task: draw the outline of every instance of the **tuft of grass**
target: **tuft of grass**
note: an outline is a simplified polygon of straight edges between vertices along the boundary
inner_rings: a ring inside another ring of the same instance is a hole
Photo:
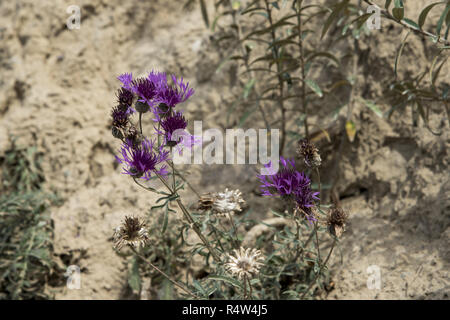
[[[49,206],[57,200],[55,195],[46,193],[41,188],[41,184],[45,181],[40,165],[40,157],[34,146],[28,147],[18,147],[13,139],[12,147],[0,156],[0,163],[2,174],[2,194],[0,198],[0,299],[46,299],[50,298],[44,289],[54,266],[52,259],[53,249],[53,225],[48,210]]]

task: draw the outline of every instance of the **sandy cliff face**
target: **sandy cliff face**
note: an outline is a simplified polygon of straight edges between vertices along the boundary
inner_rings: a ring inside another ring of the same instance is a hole
[[[210,41],[212,33],[205,28],[198,8],[185,11],[179,1],[81,1],[81,27],[77,30],[68,30],[65,23],[69,15],[66,10],[72,1],[2,1],[0,8],[0,153],[9,147],[9,135],[15,135],[22,145],[36,145],[42,154],[47,188],[54,188],[66,200],[62,206],[51,208],[55,226],[55,253],[66,263],[79,265],[82,269],[82,288],[78,290],[56,289],[56,299],[113,299],[126,298],[126,264],[112,251],[111,232],[126,213],[144,213],[155,202],[155,197],[138,189],[121,171],[114,158],[118,145],[111,135],[109,127],[109,112],[115,101],[116,76],[124,72],[142,74],[154,68],[182,75],[197,91],[183,107],[190,120],[203,120],[204,126],[225,128],[225,110],[236,87],[230,67],[215,73],[223,55]],[[357,105],[353,113],[359,127],[355,142],[345,144],[340,170],[340,192],[348,197],[342,203],[350,212],[349,226],[331,266],[335,288],[327,297],[332,299],[387,298],[403,299],[418,298],[448,299],[450,253],[448,153],[449,143],[448,125],[442,106],[432,107],[439,112],[431,117],[431,126],[444,133],[436,137],[421,125],[413,128],[410,111],[390,121],[378,118],[365,107]],[[267,200],[257,195],[257,181],[252,171],[240,166],[192,166],[192,183],[203,192],[215,191],[226,186],[240,189],[261,218],[267,215]],[[364,49],[371,48],[371,58],[360,65],[359,91],[368,90],[373,99],[377,99],[395,56],[395,51],[402,38],[399,30],[390,31],[382,25],[382,30],[374,33]],[[424,67],[433,44],[411,36],[408,46],[416,49],[406,51],[402,59],[402,72],[416,73]],[[372,265],[379,266],[382,278],[382,290],[367,289],[367,268]],[[408,3],[408,15],[415,17],[426,4]],[[150,119],[145,119],[144,125],[150,125]]]

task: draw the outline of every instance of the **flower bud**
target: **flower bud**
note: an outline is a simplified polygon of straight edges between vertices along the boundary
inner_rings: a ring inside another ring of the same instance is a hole
[[[149,111],[149,105],[146,103],[139,101],[138,100],[135,104],[135,108],[137,112],[141,113],[145,113]]]

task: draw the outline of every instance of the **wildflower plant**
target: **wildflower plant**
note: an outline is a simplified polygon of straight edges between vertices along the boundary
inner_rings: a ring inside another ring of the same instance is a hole
[[[282,210],[271,210],[278,220],[256,221],[248,218],[252,208],[240,190],[208,190],[199,194],[175,165],[172,157],[173,151],[192,146],[197,140],[186,131],[190,119],[179,106],[194,96],[194,90],[183,78],[157,71],[150,72],[147,76],[135,78],[130,72],[117,77],[122,84],[117,93],[117,104],[111,112],[112,135],[122,142],[117,159],[123,166],[123,173],[145,190],[160,195],[148,214],[162,214],[149,232],[143,221],[128,217],[116,231],[114,239],[118,251],[126,245],[134,252],[130,280],[135,291],[140,291],[140,274],[151,274],[166,294],[158,298],[231,299],[299,299],[312,298],[324,288],[329,279],[328,262],[347,225],[348,214],[340,207],[338,197],[330,204],[322,187],[321,170],[326,161],[314,142],[319,132],[329,135],[323,123],[313,123],[312,114],[326,114],[324,101],[330,101],[332,111],[336,114],[346,107],[347,113],[341,136],[352,142],[355,136],[356,120],[352,118],[352,107],[359,102],[381,117],[385,117],[377,103],[389,101],[393,106],[387,116],[408,105],[416,107],[426,126],[429,108],[424,103],[435,101],[443,102],[448,112],[448,85],[436,83],[448,49],[449,3],[440,2],[424,8],[417,22],[404,17],[404,5],[402,0],[386,1],[381,14],[397,25],[419,36],[431,38],[439,50],[429,69],[414,78],[401,79],[397,72],[407,36],[400,46],[393,64],[394,80],[385,87],[385,101],[373,101],[356,95],[358,58],[363,54],[359,44],[371,34],[366,22],[376,13],[364,13],[365,5],[373,5],[372,1],[277,1],[261,0],[215,1],[216,14],[213,20],[209,19],[206,2],[199,0],[204,23],[217,34],[216,44],[227,41],[217,73],[228,64],[233,64],[242,89],[227,108],[227,123],[242,127],[250,119],[259,119],[268,130],[276,126],[281,132],[279,170],[275,170],[274,162],[264,166],[266,175],[255,175],[255,181],[259,180],[261,196],[271,198]],[[434,32],[425,30],[424,25],[428,14],[436,5],[445,8]],[[185,203],[180,191],[186,186],[198,197],[197,205]],[[143,130],[143,116],[152,119],[151,133]],[[145,183],[152,179],[160,181],[165,188],[157,189]],[[346,48],[347,52],[340,56],[332,48],[339,44]],[[338,93],[343,87],[350,89],[347,98],[342,98]],[[423,87],[423,78],[430,74],[431,87]],[[173,219],[176,206],[183,217],[183,221]],[[298,161],[285,156],[290,151],[296,154]],[[195,272],[191,268],[192,260],[200,263]],[[193,232],[198,238],[196,242],[191,236]],[[268,228],[259,233],[261,225]],[[319,76],[331,73],[332,77]]]
[[[178,105],[191,97],[194,91],[184,79],[172,76],[168,79],[165,73],[152,71],[148,76],[134,79],[131,74],[123,74],[117,78],[123,83],[117,94],[119,105],[112,108],[112,135],[121,141],[116,159],[123,166],[122,173],[146,191],[156,193],[159,197],[149,211],[149,215],[162,214],[149,230],[146,223],[151,217],[126,216],[122,224],[115,229],[113,234],[114,248],[119,252],[129,247],[133,254],[130,271],[129,283],[135,292],[142,291],[141,274],[155,278],[169,295],[158,296],[164,298],[181,297],[199,299],[272,299],[309,297],[311,286],[321,282],[319,278],[324,272],[329,256],[325,260],[321,260],[318,231],[332,229],[334,221],[340,220],[339,226],[344,226],[344,220],[334,219],[324,220],[326,213],[320,205],[320,192],[313,189],[311,178],[306,173],[299,170],[294,159],[279,158],[279,170],[275,171],[273,163],[265,164],[266,175],[255,175],[255,180],[259,179],[262,196],[280,199],[286,208],[285,214],[273,213],[291,222],[283,230],[275,230],[265,242],[264,235],[258,235],[253,239],[246,239],[259,222],[247,218],[250,211],[244,195],[237,189],[214,190],[200,195],[176,167],[172,159],[173,153],[177,147],[183,148],[178,131],[186,132],[188,120]],[[308,141],[303,141],[310,151],[299,154],[305,157],[301,160],[317,169],[320,164],[319,150]],[[198,197],[197,206],[185,204],[180,193],[186,184]],[[189,272],[184,282],[179,277],[183,268],[189,270],[192,258],[203,265],[198,272]],[[143,116],[152,119],[149,136],[142,126]],[[164,189],[157,189],[147,184],[148,180],[159,180]],[[174,204],[183,215],[183,221],[172,218],[176,211]],[[190,235],[192,231],[198,236],[198,243]],[[338,238],[329,231],[334,240]],[[128,121],[119,121],[124,116]],[[311,260],[315,267],[311,270]]]

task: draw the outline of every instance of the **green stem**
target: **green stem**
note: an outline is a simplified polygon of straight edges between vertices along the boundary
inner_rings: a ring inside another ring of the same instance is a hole
[[[279,60],[279,52],[278,46],[274,46],[273,49],[274,54],[277,61],[276,65],[277,69],[277,75],[279,86],[279,104],[281,112],[281,134],[282,134],[280,146],[280,155],[282,155],[284,150],[285,143],[286,137],[286,110],[284,106],[283,94],[284,90],[284,83],[281,72],[282,71],[281,64]],[[276,35],[273,26],[272,12],[269,6],[269,1],[265,0],[266,11],[271,29],[271,33],[272,43],[276,43]]]
[[[305,136],[308,140],[309,136],[308,121],[306,94],[306,88],[305,84],[306,76],[305,68],[304,53],[302,34],[301,10],[303,0],[298,0],[297,3],[296,14],[297,12],[297,22],[298,42],[301,73],[302,90],[301,95],[301,105],[303,106],[304,120]]]
[[[179,198],[177,198],[176,201],[179,207],[182,211],[186,219],[200,238],[211,254],[214,260],[218,263],[220,262],[220,258],[215,251],[211,246],[208,241],[202,233],[200,229],[193,218],[192,217]],[[160,180],[172,194],[177,194],[171,188],[169,184],[165,180],[162,176],[156,173],[156,174]]]
[[[330,258],[334,248],[337,241],[335,237],[334,240],[330,250],[326,259],[324,263],[320,265],[319,271],[316,275],[315,278],[310,284],[307,289],[303,294],[300,299],[303,300],[303,299],[312,287],[316,282],[322,271],[324,266],[326,266],[327,263],[329,259]]]
[[[143,134],[142,123],[142,114],[143,113],[139,112],[139,121],[140,133]]]
[[[135,254],[142,260],[149,265],[176,286],[178,287],[187,293],[194,298],[199,299],[199,297],[197,296],[189,290],[182,285],[178,283],[178,282],[174,280],[168,275],[164,272],[158,268],[149,261],[147,259],[137,252],[133,246],[130,246],[130,247]]]

